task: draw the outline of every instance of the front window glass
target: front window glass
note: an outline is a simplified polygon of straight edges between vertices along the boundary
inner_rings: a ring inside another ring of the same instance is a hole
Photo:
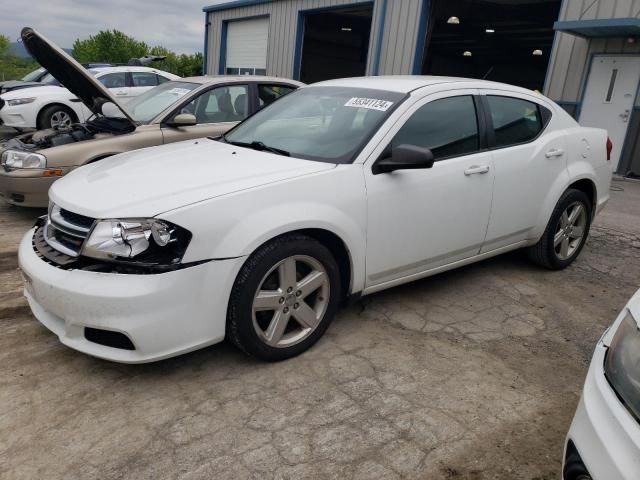
[[[370,139],[384,121],[398,104],[404,100],[406,94],[380,90],[345,87],[309,87],[295,91],[260,111],[223,137],[228,143],[253,144],[260,142],[269,147],[286,151],[293,157],[335,163],[351,163],[366,141]]]
[[[479,137],[475,106],[472,96],[458,96],[440,99],[430,102],[418,109],[401,128],[392,141],[393,147],[403,144],[414,145],[430,149],[436,160],[448,157],[469,154],[479,150]]]
[[[248,85],[234,85],[215,88],[203,93],[186,105],[182,107],[181,113],[190,113],[195,115],[198,124],[203,123],[214,123],[235,122],[240,121],[246,118],[248,114]]]
[[[146,124],[163,111],[178,101],[187,94],[201,85],[187,82],[176,82],[167,82],[148,91],[134,98],[127,103],[127,108],[132,114],[135,120]]]

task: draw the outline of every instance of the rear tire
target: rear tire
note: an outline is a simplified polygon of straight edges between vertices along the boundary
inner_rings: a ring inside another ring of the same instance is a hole
[[[330,251],[316,240],[301,234],[288,234],[276,238],[265,244],[250,256],[238,274],[229,301],[227,319],[227,338],[247,354],[269,361],[276,361],[294,357],[311,347],[326,331],[338,308],[341,296],[341,283],[338,265]]]
[[[592,216],[592,205],[590,199],[584,192],[574,189],[568,189],[558,201],[545,230],[538,243],[527,249],[527,254],[533,262],[547,269],[559,270],[568,267],[578,256],[583,248],[589,233]]]
[[[38,117],[37,126],[39,130],[59,127],[68,126],[77,121],[74,112],[67,107],[60,105],[51,105],[44,108]]]

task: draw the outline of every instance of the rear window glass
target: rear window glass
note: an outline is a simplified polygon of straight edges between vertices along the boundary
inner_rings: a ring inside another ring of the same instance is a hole
[[[538,104],[526,100],[510,97],[489,95],[487,98],[491,112],[491,116],[495,133],[496,147],[501,148],[528,142],[536,138],[543,129],[545,125],[540,108]]]

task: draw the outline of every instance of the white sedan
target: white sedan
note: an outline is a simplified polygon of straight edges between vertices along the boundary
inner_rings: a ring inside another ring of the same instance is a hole
[[[0,95],[0,121],[6,126],[20,129],[29,128],[43,129],[69,125],[75,122],[85,122],[93,113],[72,93],[62,86],[48,85],[16,90]],[[180,79],[178,75],[147,67],[123,66],[114,67],[100,67],[88,69],[102,84],[111,90],[113,94],[125,101],[143,93],[151,88],[167,81]],[[47,77],[41,81],[47,83]]]
[[[563,469],[563,480],[637,480],[640,475],[640,289],[632,298],[613,324],[605,333],[597,344],[585,383],[583,393],[567,437]]]
[[[303,352],[322,336],[343,300],[368,294],[526,246],[534,262],[552,269],[563,269],[576,259],[586,240],[593,217],[609,200],[611,145],[604,130],[581,128],[564,110],[546,98],[524,89],[483,81],[434,77],[376,77],[329,81],[302,88],[264,108],[219,139],[202,139],[122,154],[79,169],[52,185],[49,215],[23,237],[18,258],[26,281],[25,294],[36,317],[68,346],[98,357],[124,362],[146,362],[169,357],[229,339],[246,352],[266,360],[284,359]]]

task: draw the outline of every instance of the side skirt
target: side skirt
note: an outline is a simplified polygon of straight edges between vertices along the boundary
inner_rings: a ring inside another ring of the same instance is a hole
[[[427,277],[462,266],[470,264],[520,248],[528,245],[532,242],[524,240],[513,244],[509,245],[455,262],[396,279],[367,287],[362,291],[362,296],[370,294]]]

